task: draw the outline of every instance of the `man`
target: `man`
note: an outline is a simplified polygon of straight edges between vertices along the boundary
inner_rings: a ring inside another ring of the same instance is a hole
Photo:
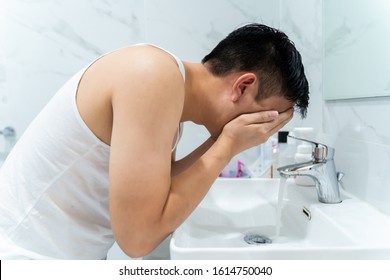
[[[1,240],[4,245],[2,258],[104,259],[115,239],[126,254],[132,257],[142,257],[152,250],[184,221],[202,200],[217,177],[233,156],[251,147],[263,143],[291,119],[294,106],[305,116],[308,104],[308,85],[299,53],[284,33],[261,24],[250,24],[235,30],[199,63],[182,62],[170,53],[152,45],[140,45],[124,48],[101,57],[82,70],[66,83],[31,124],[5,162],[0,174],[0,210]],[[179,125],[187,120],[205,126],[212,136],[184,159],[175,161],[173,154],[181,130]]]

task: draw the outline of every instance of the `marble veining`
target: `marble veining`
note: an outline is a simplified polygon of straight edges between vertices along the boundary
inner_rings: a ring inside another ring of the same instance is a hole
[[[75,44],[81,46],[87,51],[96,56],[102,55],[103,54],[103,50],[101,49],[96,45],[92,43],[87,41],[84,37],[77,33],[74,28],[70,26],[67,22],[63,20],[59,20],[52,28],[53,33],[57,35],[58,36],[66,38],[66,40]]]

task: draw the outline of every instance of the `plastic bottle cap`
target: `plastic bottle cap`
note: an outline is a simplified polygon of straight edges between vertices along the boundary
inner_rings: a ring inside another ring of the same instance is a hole
[[[287,137],[289,133],[288,131],[279,131],[278,134],[278,142],[281,143],[287,143]]]

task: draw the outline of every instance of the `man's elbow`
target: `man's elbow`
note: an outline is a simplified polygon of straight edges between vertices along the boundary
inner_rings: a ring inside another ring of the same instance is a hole
[[[118,242],[119,246],[126,255],[132,258],[140,258],[144,257],[153,251],[162,241],[160,242],[156,240],[152,240],[145,238],[137,238],[139,239],[125,242]]]
[[[140,258],[144,257],[154,250],[155,247],[151,246],[145,242],[145,244],[141,244],[133,245],[128,244],[125,246],[121,245],[118,243],[119,246],[125,254],[131,258]]]

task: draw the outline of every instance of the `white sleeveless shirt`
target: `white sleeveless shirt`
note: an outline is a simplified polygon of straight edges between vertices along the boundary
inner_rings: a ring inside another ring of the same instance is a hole
[[[82,76],[91,63],[71,78],[57,93],[30,125],[7,158],[0,170],[0,259],[103,259],[114,242],[110,223],[108,183],[108,171],[110,147],[98,139],[82,120],[76,105],[76,92]],[[184,65],[177,57],[169,53],[175,58],[184,80],[185,76]],[[176,140],[176,145],[180,137],[181,125]]]

